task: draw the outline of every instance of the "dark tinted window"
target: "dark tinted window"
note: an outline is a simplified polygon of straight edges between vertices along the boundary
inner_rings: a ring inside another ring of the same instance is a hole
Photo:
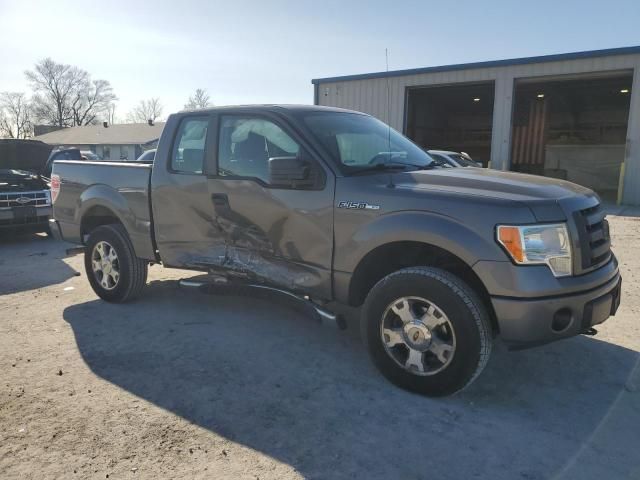
[[[460,154],[451,154],[451,157],[458,163],[462,166],[467,167],[478,167],[477,163]]]
[[[171,164],[171,170],[188,173],[202,173],[203,169],[205,153],[205,147],[208,125],[208,117],[188,117],[182,120],[182,121],[175,140]]]
[[[229,116],[221,119],[218,161],[218,175],[225,176],[254,177],[268,184],[268,159],[275,157],[296,157],[300,149],[299,145],[275,123],[265,119],[248,117]]]
[[[102,160],[98,155],[93,152],[89,151],[83,151],[85,152],[81,152],[83,159],[86,159],[92,161],[98,161]]]
[[[155,154],[155,150],[150,150],[145,152],[139,157],[137,161],[142,161],[151,162],[154,160]]]
[[[435,160],[439,162],[444,165],[446,165],[457,166],[450,159],[443,155],[434,153],[429,153],[430,156]]]
[[[54,160],[80,160],[82,159],[80,151],[75,149],[71,149],[69,150],[63,150],[55,153],[52,158]]]

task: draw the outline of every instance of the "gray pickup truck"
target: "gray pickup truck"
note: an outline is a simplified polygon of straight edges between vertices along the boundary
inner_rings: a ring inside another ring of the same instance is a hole
[[[610,249],[609,227],[597,196],[588,189],[564,181],[477,168],[442,169],[419,147],[375,118],[357,112],[310,106],[247,106],[183,112],[170,116],[162,133],[153,165],[115,162],[55,161],[52,178],[53,229],[67,241],[84,244],[87,277],[96,294],[107,301],[124,302],[138,296],[146,281],[148,264],[161,262],[164,266],[204,271],[214,278],[278,289],[311,301],[319,311],[329,316],[331,302],[361,307],[361,334],[375,364],[388,379],[406,389],[434,396],[452,394],[472,382],[486,366],[496,335],[514,350],[594,331],[594,327],[615,313],[620,301],[621,281],[617,261]]]

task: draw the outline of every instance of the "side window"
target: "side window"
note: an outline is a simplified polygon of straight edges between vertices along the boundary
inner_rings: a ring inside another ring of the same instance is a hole
[[[218,175],[225,176],[254,177],[268,184],[268,159],[275,157],[297,157],[301,147],[276,124],[266,119],[258,118],[231,116],[222,117],[220,128],[218,162]]]
[[[187,117],[182,120],[174,143],[172,155],[171,166],[172,170],[179,172],[201,174],[203,171],[207,130],[209,121],[207,117]]]

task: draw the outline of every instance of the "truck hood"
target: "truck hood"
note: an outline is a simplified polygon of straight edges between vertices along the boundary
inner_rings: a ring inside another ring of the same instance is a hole
[[[39,176],[29,171],[13,169],[0,169],[0,193],[40,190],[48,188],[46,182]]]
[[[37,175],[41,173],[46,164],[53,146],[34,140],[0,139],[0,170],[27,171]]]
[[[586,188],[570,182],[540,176],[510,172],[504,172],[487,169],[475,168],[456,168],[439,170],[419,171],[396,175],[397,187],[415,189],[427,189],[431,190],[444,189],[450,193],[458,193],[527,202],[548,199],[556,200],[577,195],[593,195],[592,191]]]
[[[539,221],[558,221],[566,218],[566,212],[574,210],[576,202],[594,204],[599,201],[597,196],[592,190],[570,182],[541,176],[476,168],[455,168],[447,169],[409,172],[396,174],[393,179],[396,187],[419,193],[429,191],[472,197],[515,202],[527,205]]]

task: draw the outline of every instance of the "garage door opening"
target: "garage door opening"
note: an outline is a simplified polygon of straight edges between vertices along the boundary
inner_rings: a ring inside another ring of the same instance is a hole
[[[604,200],[616,202],[621,166],[624,160],[632,78],[631,73],[613,76],[547,81],[518,80],[515,87],[512,136],[511,161],[512,170],[564,179],[594,189]]]
[[[438,150],[448,150],[467,153],[475,160],[486,166],[490,159],[494,96],[494,81],[485,83],[414,88],[408,89],[406,135],[423,148]]]

